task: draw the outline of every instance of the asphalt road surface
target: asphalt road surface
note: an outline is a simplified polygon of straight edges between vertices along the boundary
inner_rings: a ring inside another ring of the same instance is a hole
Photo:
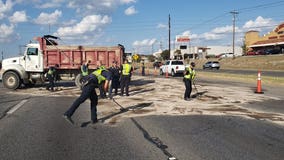
[[[284,127],[271,122],[254,119],[249,119],[236,116],[210,116],[200,115],[178,116],[151,116],[130,118],[115,124],[107,124],[99,122],[98,124],[94,125],[89,124],[90,117],[89,108],[89,102],[85,102],[77,111],[74,116],[75,125],[71,125],[62,118],[62,115],[74,100],[74,97],[53,97],[31,96],[26,95],[16,96],[10,93],[0,85],[0,107],[2,114],[0,121],[0,152],[1,160],[25,159],[34,160],[66,159],[75,160],[87,160],[91,159],[110,160],[114,159],[119,160],[131,159],[140,160],[166,160],[170,158],[182,160],[218,160],[222,159],[235,160],[245,159],[254,160],[282,160],[284,156]],[[278,109],[270,110],[273,112],[284,111],[277,102],[270,102],[265,105],[257,109],[269,110],[269,106],[278,106]],[[269,89],[269,94],[276,94],[280,98],[284,90],[277,88]],[[231,82],[213,82],[224,87]],[[12,107],[22,104],[18,109],[8,114]],[[243,85],[238,82],[233,85]],[[200,83],[208,83],[204,81]]]

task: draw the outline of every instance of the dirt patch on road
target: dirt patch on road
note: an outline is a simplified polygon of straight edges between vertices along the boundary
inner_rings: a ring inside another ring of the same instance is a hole
[[[193,88],[191,101],[184,101],[183,96],[185,88],[181,79],[133,76],[130,88],[130,96],[115,96],[114,101],[109,99],[100,99],[98,106],[98,114],[105,124],[115,124],[126,118],[131,117],[153,115],[213,115],[226,115],[241,116],[261,120],[269,120],[283,125],[284,119],[284,115],[280,114],[274,114],[264,113],[247,109],[242,107],[242,104],[274,99],[277,100],[277,98],[268,96],[264,94],[256,94],[249,88],[232,86],[223,88],[211,85],[196,85],[196,88]],[[81,91],[75,87],[59,87],[56,92],[51,92],[47,91],[43,88],[38,88],[24,89],[10,92],[14,94],[29,94],[35,96],[67,96],[78,97]]]

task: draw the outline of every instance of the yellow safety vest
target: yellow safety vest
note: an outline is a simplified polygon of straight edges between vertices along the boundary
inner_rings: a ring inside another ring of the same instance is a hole
[[[195,70],[191,69],[190,67],[186,67],[187,74],[185,75],[184,76],[185,79],[189,79],[192,80],[195,78],[195,74],[196,76]]]
[[[131,65],[126,63],[127,64],[123,64],[122,76],[123,75],[129,75],[131,70]]]
[[[50,75],[53,75],[54,73],[54,69],[50,68],[48,71],[49,76]]]
[[[106,78],[101,74],[102,72],[103,71],[107,69],[100,69],[100,68],[96,70],[91,74],[94,74],[96,76],[98,80],[98,84],[101,84],[101,82],[106,80]]]

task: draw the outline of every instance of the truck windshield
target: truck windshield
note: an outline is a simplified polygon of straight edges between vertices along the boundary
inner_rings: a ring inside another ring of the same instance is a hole
[[[38,48],[28,48],[27,53],[27,55],[38,55]]]

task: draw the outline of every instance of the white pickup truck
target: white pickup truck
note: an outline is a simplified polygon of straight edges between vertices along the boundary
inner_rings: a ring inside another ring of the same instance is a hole
[[[185,66],[182,60],[169,60],[167,61],[166,61],[164,65],[160,66],[160,75],[166,74],[167,73],[172,75],[173,76],[177,75],[178,74],[183,74],[185,70]]]

